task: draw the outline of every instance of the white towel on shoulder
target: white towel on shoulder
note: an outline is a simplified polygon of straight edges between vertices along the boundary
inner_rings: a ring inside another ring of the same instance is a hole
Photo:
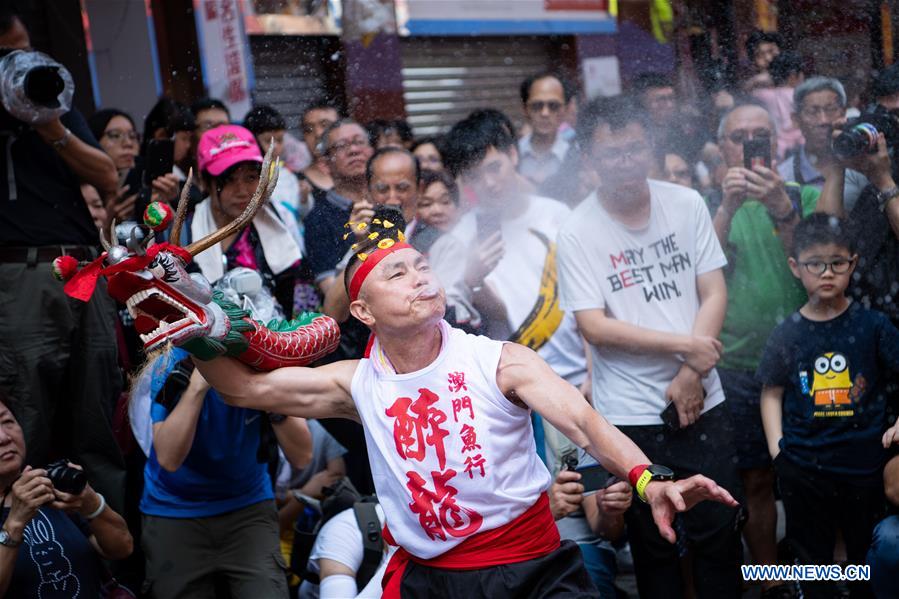
[[[267,204],[258,211],[251,224],[255,228],[261,243],[265,259],[274,274],[279,274],[291,266],[303,256],[297,238],[298,234],[297,230],[291,231],[289,224],[272,205]],[[194,260],[210,283],[214,283],[224,275],[223,254],[221,242],[195,256]],[[191,240],[196,241],[219,229],[214,220],[211,208],[211,199],[207,198],[195,206],[193,219],[191,223]]]

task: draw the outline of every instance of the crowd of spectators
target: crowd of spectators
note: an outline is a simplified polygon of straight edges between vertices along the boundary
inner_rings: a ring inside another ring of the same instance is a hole
[[[86,263],[100,256],[98,229],[126,236],[150,202],[188,203],[184,225],[165,238],[187,245],[238,218],[257,187],[263,155],[272,144],[282,170],[270,201],[249,224],[195,257],[192,268],[216,286],[232,289],[260,320],[322,310],[341,324],[341,346],[329,360],[363,356],[369,331],[351,315],[343,277],[355,238],[344,225],[390,217],[425,256],[447,292],[447,321],[470,332],[527,345],[655,461],[670,466],[678,478],[704,473],[741,500],[740,508],[704,503],[675,520],[676,546],[659,536],[647,504],[634,500],[628,482],[595,475],[603,469],[550,424],[533,416],[538,452],[554,478],[549,501],[562,537],[576,542],[601,597],[615,597],[619,566],[631,561],[640,597],[739,597],[748,588],[740,564],[871,564],[871,583],[762,581],[761,597],[896,597],[899,592],[899,428],[895,425],[899,395],[899,194],[893,150],[899,140],[899,67],[886,68],[871,81],[870,105],[852,106],[841,81],[814,72],[773,34],[757,32],[746,43],[752,71],[738,86],[714,84],[700,100],[685,98],[668,74],[643,73],[623,97],[587,100],[563,73],[538,72],[521,83],[522,136],[512,116],[489,107],[473,112],[439,137],[417,138],[406,120],[353,121],[328,97],[308,102],[296,124],[265,104],[237,116],[214,97],[185,104],[163,97],[150,109],[141,129],[131,114],[108,106],[85,119],[78,111],[5,135],[0,172],[0,305],[0,477],[4,491],[0,548],[0,592],[7,596],[286,597],[376,597],[391,548],[371,532],[392,518],[376,505],[362,428],[355,422],[307,420],[226,405],[180,349],[144,356],[132,315],[100,289],[87,303],[71,300],[50,276],[49,264],[62,252]],[[844,155],[832,147],[851,110],[884,123],[862,152]],[[0,49],[29,48],[27,29],[13,13],[0,13]],[[76,494],[57,489],[47,466],[59,458],[90,481]],[[150,147],[171,139],[171,170],[148,179]],[[191,169],[195,186],[181,194]],[[777,527],[780,501],[786,526]]]

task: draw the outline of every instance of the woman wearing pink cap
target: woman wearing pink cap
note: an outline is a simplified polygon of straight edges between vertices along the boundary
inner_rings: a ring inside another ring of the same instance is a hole
[[[235,220],[247,206],[258,183],[263,158],[253,134],[242,126],[222,125],[204,132],[198,144],[198,169],[208,197],[198,204],[186,221],[180,237],[182,243],[201,238]],[[291,317],[294,304],[294,287],[300,271],[302,248],[296,221],[290,213],[271,203],[263,207],[257,214],[249,227],[225,239],[221,243],[198,255],[194,261],[204,275],[213,285],[234,267],[245,267],[260,272],[264,284],[280,304],[286,317]]]
[[[279,550],[277,509],[266,461],[277,451],[270,440],[272,435],[292,466],[302,469],[311,460],[311,437],[303,419],[228,406],[190,363],[185,352],[177,349],[155,358],[140,375],[149,381],[152,443],[144,473],[144,490],[140,505],[143,527],[142,543],[146,557],[146,595],[154,599],[213,596],[215,579],[225,581],[234,599],[287,598],[286,565]],[[241,126],[225,125],[205,131],[198,144],[198,166],[207,196],[186,219],[178,240],[181,245],[203,238],[236,220],[248,205],[259,182],[263,159],[254,136]],[[269,204],[260,209],[249,226],[195,256],[193,262],[213,285],[231,269],[239,266],[258,271],[271,291],[285,282],[291,293],[300,256],[295,221]]]

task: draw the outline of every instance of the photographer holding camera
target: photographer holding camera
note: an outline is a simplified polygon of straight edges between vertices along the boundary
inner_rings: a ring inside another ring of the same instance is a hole
[[[894,301],[897,295],[894,285],[899,276],[899,175],[891,158],[899,140],[899,65],[884,70],[873,83],[873,94],[876,99],[876,105],[835,133],[833,142],[834,152],[840,160],[825,171],[825,183],[816,211],[846,218],[846,226],[859,256],[858,264],[849,290],[852,297],[866,306],[886,313],[893,323],[899,325],[899,302]],[[867,177],[871,184],[864,189],[856,204],[847,212],[844,202],[844,181],[847,168],[859,171]]]
[[[68,455],[83,466],[114,509],[124,509],[125,468],[112,431],[111,413],[122,386],[117,362],[114,303],[105,292],[96,293],[88,303],[66,297],[61,283],[50,276],[53,259],[64,253],[84,262],[98,257],[99,236],[79,187],[89,182],[103,195],[117,190],[117,175],[112,161],[100,148],[77,110],[65,111],[72,80],[62,65],[45,64],[51,59],[29,49],[30,41],[21,20],[7,9],[1,9],[0,18],[0,74],[4,91],[0,117],[0,206],[0,366],[0,383],[11,390],[29,443],[29,462],[45,464],[53,451]],[[21,102],[29,86],[8,89],[7,59],[46,63],[25,74],[38,73],[41,91],[64,89],[56,96],[42,95],[49,116],[30,125],[12,116],[8,92]]]
[[[0,531],[0,596],[23,598],[30,597],[67,596],[98,597],[107,577],[100,558],[112,560],[123,559],[132,553],[133,541],[122,517],[108,506],[103,496],[92,489],[80,467],[70,463],[57,463],[44,469],[24,466],[25,444],[23,432],[9,406],[8,398],[0,391],[0,485],[3,489],[2,527]]]

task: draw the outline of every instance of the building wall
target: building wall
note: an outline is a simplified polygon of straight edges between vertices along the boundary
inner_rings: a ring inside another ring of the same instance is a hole
[[[101,107],[116,107],[132,115],[139,124],[161,94],[162,88],[156,61],[156,52],[152,29],[152,21],[148,18],[144,0],[84,0],[89,26],[89,32]]]

